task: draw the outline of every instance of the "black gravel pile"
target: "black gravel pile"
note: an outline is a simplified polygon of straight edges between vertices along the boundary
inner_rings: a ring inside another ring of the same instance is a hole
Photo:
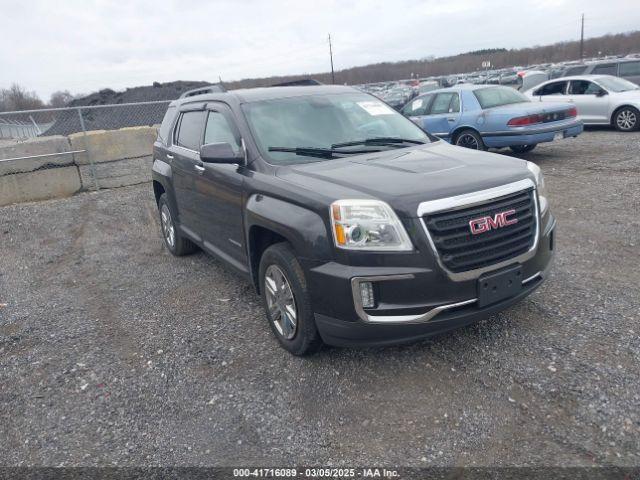
[[[168,83],[159,83],[155,81],[153,85],[130,88],[117,92],[107,88],[70,102],[69,107],[111,105],[116,105],[132,103],[175,100],[186,91],[208,85],[210,82],[198,81],[176,81]],[[86,130],[116,129],[134,126],[148,126],[160,123],[166,110],[167,105],[163,103],[157,104],[107,107],[95,109],[83,109],[82,114]],[[57,112],[53,125],[42,134],[45,135],[66,135],[77,132],[83,131],[77,110]]]

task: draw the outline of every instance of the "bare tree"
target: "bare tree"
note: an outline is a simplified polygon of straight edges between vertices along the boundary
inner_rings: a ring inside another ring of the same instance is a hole
[[[44,104],[34,91],[29,92],[23,87],[17,84],[13,84],[9,89],[0,89],[0,111],[29,110],[42,108]]]
[[[52,94],[49,101],[49,105],[54,108],[61,108],[67,106],[74,98],[72,94],[67,90],[62,91],[57,91]]]

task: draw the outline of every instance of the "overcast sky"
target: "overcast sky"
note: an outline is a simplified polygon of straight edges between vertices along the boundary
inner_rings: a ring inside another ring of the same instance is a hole
[[[106,87],[116,89],[175,80],[227,80],[285,74],[329,71],[327,33],[331,32],[334,43],[334,60],[336,69],[376,62],[439,56],[492,47],[517,48],[579,38],[579,17],[583,11],[586,17],[585,30],[588,37],[640,29],[640,0],[439,0],[431,1],[409,0],[330,1],[186,0],[177,1],[147,0],[94,1],[90,0],[0,0],[0,30],[3,40],[0,49],[0,88],[16,82],[47,100],[53,91],[67,89],[74,93],[88,93]]]

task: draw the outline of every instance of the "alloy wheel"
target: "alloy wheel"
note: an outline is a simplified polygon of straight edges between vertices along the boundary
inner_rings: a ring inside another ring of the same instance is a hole
[[[166,204],[163,204],[161,208],[161,224],[164,237],[169,247],[173,249],[175,246],[175,230],[173,222],[171,216],[170,212]]]
[[[616,123],[618,127],[622,130],[631,130],[635,128],[637,121],[637,117],[636,113],[632,110],[628,109],[623,109],[625,110],[620,111],[616,117]]]
[[[466,148],[474,149],[478,150],[479,148],[478,142],[476,138],[470,134],[464,133],[459,136],[456,142],[457,145]]]
[[[290,340],[295,336],[297,327],[297,312],[295,299],[289,282],[286,276],[278,266],[274,265],[270,265],[266,270],[264,284],[267,306],[270,318],[279,334],[285,339]]]

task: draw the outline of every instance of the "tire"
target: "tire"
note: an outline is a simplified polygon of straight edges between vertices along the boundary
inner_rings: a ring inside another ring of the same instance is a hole
[[[455,138],[453,143],[457,146],[478,150],[486,150],[486,146],[485,146],[481,137],[477,131],[470,129],[465,129],[456,134]]]
[[[640,127],[640,110],[630,106],[625,106],[616,111],[613,117],[613,126],[619,131],[626,132],[637,131]]]
[[[303,271],[289,243],[283,242],[271,246],[265,250],[260,261],[259,272],[260,289],[267,318],[274,334],[282,347],[294,355],[299,356],[307,355],[316,352],[323,344],[316,327],[307,284]],[[292,318],[291,312],[295,312],[295,318]],[[283,315],[283,311],[288,313]]]
[[[512,150],[512,152],[520,154],[532,151],[536,146],[538,144],[530,144],[532,145],[512,146],[508,147]]]
[[[184,256],[195,252],[198,248],[193,242],[181,234],[175,222],[176,215],[168,200],[167,194],[163,192],[158,201],[158,209],[159,213],[161,230],[165,246],[174,256]]]

